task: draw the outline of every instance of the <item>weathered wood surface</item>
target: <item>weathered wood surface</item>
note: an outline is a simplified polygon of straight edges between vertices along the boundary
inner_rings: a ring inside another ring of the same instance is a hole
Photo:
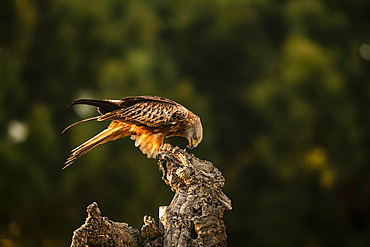
[[[158,164],[162,172],[162,178],[175,194],[175,195],[169,206],[166,207],[163,214],[160,219],[164,229],[159,228],[153,217],[147,216],[144,217],[144,224],[141,229],[143,240],[140,245],[138,234],[138,230],[129,227],[126,223],[116,223],[109,220],[105,217],[101,217],[96,203],[91,204],[88,208],[88,217],[84,225],[75,231],[73,237],[71,246],[143,246],[147,247],[172,246],[227,246],[227,241],[226,228],[222,219],[225,210],[232,210],[231,201],[221,190],[224,185],[225,180],[220,171],[212,165],[210,161],[201,160],[181,149],[177,147],[173,147],[169,144],[164,144],[161,148],[158,159]]]
[[[224,186],[225,180],[220,171],[209,162],[198,158],[177,147],[173,148],[170,144],[166,144],[161,147],[161,151],[159,155],[159,165],[162,171],[163,175],[162,179],[175,191],[175,195],[172,201],[161,218],[164,228],[163,246],[226,246],[226,228],[222,219],[223,215],[225,209],[231,210],[231,200],[220,190]]]
[[[85,223],[81,227],[74,231],[72,239],[71,247],[89,246],[120,247],[136,247],[140,246],[139,238],[139,234],[138,230],[131,227],[126,223],[113,222],[106,217],[100,216],[101,212],[96,202],[95,202],[87,207],[88,218],[87,216]]]

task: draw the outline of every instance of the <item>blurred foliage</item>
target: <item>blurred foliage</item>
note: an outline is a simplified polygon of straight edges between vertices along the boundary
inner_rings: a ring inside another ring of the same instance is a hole
[[[83,223],[86,206],[96,200],[105,214],[115,221],[125,221],[137,228],[142,227],[141,218],[144,214],[157,215],[158,206],[168,204],[173,194],[162,181],[155,160],[145,158],[128,138],[101,146],[79,160],[69,169],[61,170],[70,150],[106,127],[108,123],[89,123],[75,127],[61,136],[61,130],[72,122],[95,114],[94,108],[65,108],[71,101],[80,97],[103,98],[119,98],[131,95],[159,95],[178,101],[201,116],[205,131],[204,141],[194,152],[198,157],[212,161],[226,176],[225,192],[232,199],[234,210],[225,213],[229,246],[370,246],[370,154],[369,150],[370,130],[370,5],[368,1],[268,0],[169,1],[73,0],[3,0],[0,4],[0,151],[0,246],[65,246],[70,243],[72,232]],[[186,142],[178,137],[167,141],[184,146]]]

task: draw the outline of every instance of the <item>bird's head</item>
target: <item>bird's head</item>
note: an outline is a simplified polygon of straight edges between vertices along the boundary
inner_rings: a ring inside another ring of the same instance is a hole
[[[190,145],[186,146],[190,149],[197,147],[202,140],[203,138],[203,130],[201,122],[199,117],[197,115],[196,117],[190,128],[186,131],[186,137],[188,140]]]

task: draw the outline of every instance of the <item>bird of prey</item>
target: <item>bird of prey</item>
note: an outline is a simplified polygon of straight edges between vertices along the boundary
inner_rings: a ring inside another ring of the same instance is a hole
[[[187,138],[189,143],[188,148],[192,149],[198,145],[202,140],[203,136],[203,130],[200,118],[188,109],[178,103],[166,98],[154,96],[133,96],[123,98],[119,100],[106,100],[80,99],[73,102],[69,105],[84,104],[96,106],[98,111],[101,115],[79,121],[67,127],[64,131],[77,124],[93,120],[102,121],[112,121],[108,127],[97,135],[82,144],[71,151],[71,155],[67,160],[63,169],[69,166],[77,159],[99,145],[114,140],[130,135],[131,139],[135,141],[135,146],[139,148],[149,158],[155,158],[165,138],[173,136],[179,136]]]

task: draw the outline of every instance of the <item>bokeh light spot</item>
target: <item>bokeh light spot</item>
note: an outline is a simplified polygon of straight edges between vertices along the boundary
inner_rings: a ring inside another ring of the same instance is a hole
[[[28,133],[28,129],[27,125],[22,122],[18,120],[11,120],[8,124],[8,128],[7,133],[11,140],[17,143],[21,143],[25,141],[27,139]]]
[[[368,44],[364,43],[360,45],[359,49],[359,53],[362,58],[366,60],[370,61],[370,44]]]

